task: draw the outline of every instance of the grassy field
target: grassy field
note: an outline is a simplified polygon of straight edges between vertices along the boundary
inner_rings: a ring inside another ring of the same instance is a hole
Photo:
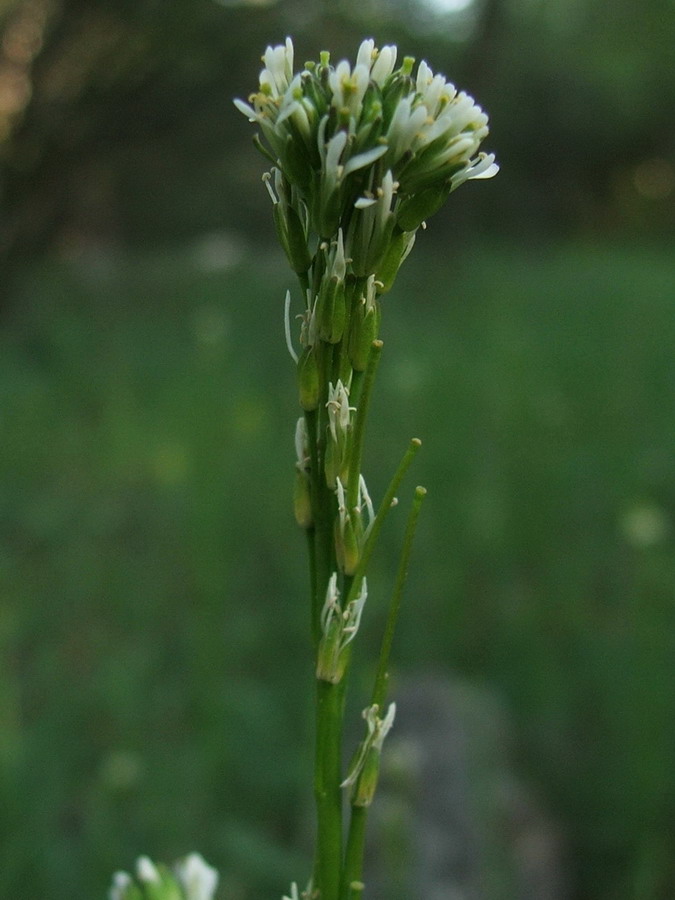
[[[0,897],[57,900],[103,897],[110,873],[143,852],[166,859],[197,848],[222,871],[224,899],[275,898],[291,879],[301,877],[308,792],[310,656],[306,643],[304,548],[290,512],[295,406],[292,367],[283,344],[282,303],[288,274],[275,255],[260,264],[245,254],[220,268],[203,247],[137,258],[91,258],[32,267],[14,293],[0,336],[2,434],[0,662]],[[669,900],[675,893],[673,834],[675,830],[675,387],[672,253],[623,246],[420,248],[383,304],[385,348],[365,459],[371,490],[378,496],[411,435],[424,439],[414,478],[429,489],[395,656],[400,671],[439,670],[474,680],[499,695],[516,724],[518,763],[565,834],[573,896],[587,900]],[[381,589],[386,588],[402,526],[402,514],[389,533],[379,560]]]

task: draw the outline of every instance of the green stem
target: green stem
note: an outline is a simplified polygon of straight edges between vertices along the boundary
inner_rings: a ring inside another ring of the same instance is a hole
[[[399,486],[411,463],[421,446],[421,441],[417,438],[413,438],[396,471],[387,489],[378,510],[363,548],[362,554],[353,576],[352,584],[344,604],[345,608],[359,593],[367,567],[378,540],[384,522],[394,502],[395,496]]]
[[[314,779],[317,816],[317,839],[315,869],[315,884],[320,892],[321,900],[339,900],[339,881],[342,864],[342,819],[341,762],[344,686],[318,680],[316,691],[316,753]],[[320,377],[319,405],[313,416],[314,454],[311,461],[311,486],[315,523],[313,552],[315,559],[315,589],[312,600],[312,619],[315,645],[317,648],[321,637],[320,615],[325,601],[325,592],[331,574],[336,568],[333,528],[337,508],[336,499],[326,483],[324,467],[328,418],[326,405],[334,358],[334,346],[319,341],[316,346]]]
[[[351,806],[350,826],[345,855],[345,866],[343,882],[341,890],[340,900],[352,900],[352,898],[361,897],[363,890],[363,882],[361,881],[363,864],[363,854],[365,843],[365,834],[367,818],[367,807],[361,807]]]
[[[311,446],[311,487],[314,521],[315,590],[313,597],[313,612],[312,617],[314,638],[317,645],[320,637],[320,616],[325,598],[326,587],[331,574],[336,568],[333,532],[334,520],[337,508],[335,498],[326,483],[324,468],[328,415],[326,406],[333,355],[333,346],[319,341],[316,346],[320,377],[320,397],[318,409],[307,415],[312,416],[312,430],[308,429]]]
[[[365,372],[356,370],[352,372],[351,385],[349,395],[350,401],[352,405],[358,407],[360,402],[365,374]]]
[[[410,556],[420,510],[427,493],[425,487],[416,487],[409,514],[391,602],[389,608],[383,636],[372,698],[371,705],[377,704],[380,711],[383,709],[386,696],[389,660],[395,631],[400,609],[403,592],[407,578]]]
[[[409,561],[421,505],[426,495],[426,488],[417,486],[409,514],[393,592],[382,641],[377,672],[371,701],[371,705],[377,704],[380,711],[384,708],[387,688],[389,659],[409,565]],[[350,889],[351,884],[362,885],[366,825],[368,808],[352,805],[347,843],[341,900],[350,900],[355,897],[360,897],[363,887],[359,887],[359,894]]]
[[[353,430],[351,453],[350,452],[347,494],[347,508],[350,512],[358,504],[359,494],[359,483],[363,445],[365,434],[365,427],[370,399],[377,369],[383,348],[383,341],[375,340],[372,344],[361,392],[360,400],[356,411]]]
[[[336,377],[340,378],[345,385],[349,384],[354,374],[351,365],[349,351],[352,323],[356,310],[360,302],[366,279],[361,277],[348,276],[346,288],[346,316],[344,332],[339,348],[338,361],[338,373]],[[352,392],[350,389],[350,398],[353,402]]]
[[[318,594],[317,577],[316,552],[316,528],[312,526],[306,530],[310,591],[311,602],[310,606],[311,624],[311,633],[316,647],[319,637],[317,631],[318,623],[314,611],[317,605],[316,599]]]
[[[324,513],[320,489],[322,484],[317,474],[321,471],[321,458],[318,443],[318,410],[305,411],[310,458],[310,491],[312,510],[313,526],[307,530],[311,595],[311,609],[312,635],[316,647],[320,636],[320,627],[321,595],[328,577],[325,573],[326,566],[323,557],[319,552],[323,527],[323,519]]]
[[[335,685],[318,679],[316,701],[317,728],[316,745],[315,791],[318,825],[316,886],[319,890],[321,900],[339,900],[340,876],[342,865],[342,807],[341,768],[342,726],[344,700],[344,688],[342,683]]]

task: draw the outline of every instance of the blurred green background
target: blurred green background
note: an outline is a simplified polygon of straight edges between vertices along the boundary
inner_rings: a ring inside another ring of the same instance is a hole
[[[362,37],[396,43],[470,91],[492,116],[489,140],[503,168],[495,181],[465,185],[431,223],[383,304],[385,352],[365,463],[371,489],[378,497],[410,435],[424,439],[414,478],[429,489],[395,653],[399,673],[432,670],[479,684],[497,697],[515,726],[514,767],[534,788],[563,837],[570,900],[671,900],[675,893],[675,254],[675,77],[675,3],[666,0],[375,0],[244,2],[205,0],[0,0],[0,418],[2,430],[0,510],[0,897],[48,900],[102,897],[112,872],[144,852],[167,859],[197,848],[224,873],[222,896],[236,900],[274,896],[307,869],[311,665],[306,633],[304,547],[290,512],[295,404],[292,367],[283,344],[282,299],[293,279],[277,249],[250,127],[230,104],[256,87],[262,49],[292,33],[300,61],[325,48],[352,58]],[[401,516],[388,533],[371,592],[386,596],[402,525]],[[377,634],[376,605],[366,631]]]

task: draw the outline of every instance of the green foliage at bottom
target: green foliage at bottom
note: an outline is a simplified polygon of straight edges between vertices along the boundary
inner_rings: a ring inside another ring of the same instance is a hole
[[[0,663],[0,897],[102,897],[113,870],[128,867],[140,853],[169,859],[197,849],[220,870],[223,898],[274,897],[310,867],[303,854],[310,812],[308,739],[312,683],[303,545],[292,515],[294,385],[283,341],[284,263],[266,254],[217,270],[186,250],[138,259],[90,259],[32,267],[14,290],[0,337],[0,405],[2,412]],[[401,436],[423,438],[414,478],[429,488],[394,653],[399,670],[433,667],[479,680],[504,696],[516,722],[520,760],[568,840],[570,877],[579,898],[659,900],[675,893],[670,835],[675,827],[675,688],[672,677],[675,660],[675,404],[672,254],[646,249],[544,245],[421,249],[382,304],[384,349],[364,463],[372,494],[379,496],[402,451]],[[404,524],[400,515],[378,555],[372,596],[386,597]],[[375,628],[376,600],[363,627]]]

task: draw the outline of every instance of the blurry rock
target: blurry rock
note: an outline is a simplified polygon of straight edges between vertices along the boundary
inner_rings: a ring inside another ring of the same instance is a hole
[[[372,808],[366,874],[367,894],[375,900],[566,900],[562,869],[562,843],[559,831],[512,768],[508,719],[503,709],[490,693],[472,685],[429,676],[399,681],[392,693],[398,706],[395,725],[385,744],[380,787]]]

